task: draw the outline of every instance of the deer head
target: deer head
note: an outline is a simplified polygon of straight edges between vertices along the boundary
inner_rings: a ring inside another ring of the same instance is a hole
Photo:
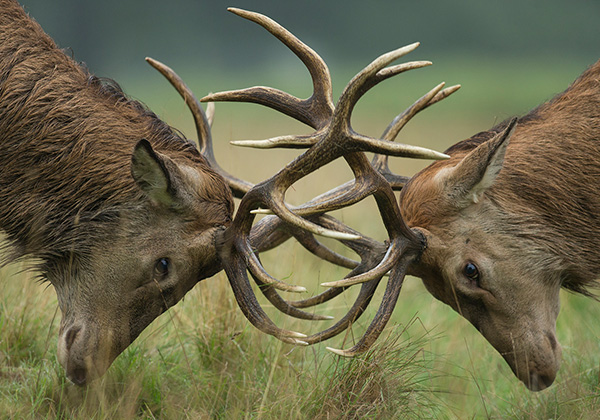
[[[517,377],[533,390],[542,390],[552,383],[559,368],[561,351],[556,335],[555,326],[559,310],[560,279],[536,262],[539,257],[528,242],[514,238],[526,233],[507,211],[490,200],[490,189],[497,188],[497,179],[500,175],[509,141],[517,126],[514,118],[506,127],[468,153],[457,153],[442,165],[433,165],[411,179],[401,194],[403,216],[409,225],[419,229],[427,240],[427,247],[418,261],[408,271],[421,278],[433,296],[449,305],[474,325],[505,359]]]

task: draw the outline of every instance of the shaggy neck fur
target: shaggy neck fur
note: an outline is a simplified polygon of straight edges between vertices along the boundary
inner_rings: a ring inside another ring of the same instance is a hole
[[[113,229],[123,211],[142,207],[143,196],[130,175],[131,153],[136,143],[143,138],[148,140],[158,152],[168,155],[171,159],[206,172],[211,179],[218,177],[194,147],[142,105],[127,98],[116,83],[99,79],[65,55],[32,19],[28,17],[15,0],[0,0],[0,160],[0,228],[5,231],[12,252],[4,255],[6,260],[28,255],[48,260],[76,251],[84,254],[93,240]],[[231,214],[230,194],[223,182],[215,182],[208,186],[202,197],[223,207],[221,214]]]

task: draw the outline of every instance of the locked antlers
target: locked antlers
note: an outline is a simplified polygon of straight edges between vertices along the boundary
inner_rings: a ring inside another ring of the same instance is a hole
[[[334,336],[348,328],[365,310],[383,276],[389,273],[389,278],[380,307],[364,335],[355,346],[348,350],[330,350],[343,355],[352,355],[367,350],[380,334],[390,317],[397,300],[408,265],[421,254],[425,242],[419,233],[408,228],[403,221],[393,191],[402,187],[408,178],[394,174],[388,169],[387,156],[395,156],[426,159],[445,159],[446,155],[428,149],[393,142],[399,132],[415,114],[455,92],[459,86],[444,89],[443,83],[435,87],[392,121],[379,140],[354,132],[350,123],[352,111],[358,100],[370,89],[382,81],[406,71],[428,66],[431,62],[419,61],[387,66],[418,47],[417,43],[392,51],[377,58],[354,77],[343,91],[336,105],[333,104],[331,77],[327,66],[320,56],[284,28],[266,16],[238,9],[230,8],[231,12],[259,24],[282,42],[305,64],[312,78],[314,92],[310,98],[303,100],[274,88],[258,87],[212,94],[200,99],[205,102],[220,101],[253,102],[272,108],[312,127],[315,131],[309,135],[276,137],[266,140],[233,142],[241,146],[265,148],[279,147],[308,149],[272,177],[254,186],[223,173],[232,188],[242,199],[232,224],[223,234],[218,244],[219,254],[240,308],[251,323],[264,332],[291,343],[312,344]],[[291,235],[318,257],[353,270],[342,280],[324,284],[330,288],[316,297],[298,301],[285,301],[276,290],[299,292],[305,289],[281,282],[268,274],[261,264],[258,253],[276,246]],[[347,314],[330,328],[310,336],[278,328],[263,311],[254,294],[249,281],[248,272],[271,303],[279,310],[294,317],[309,319],[328,319],[300,310],[328,301],[354,284],[363,283],[357,299]],[[338,158],[344,158],[356,178],[294,209],[285,204],[285,192],[298,180]],[[357,203],[370,195],[374,197],[389,237],[386,245],[364,236],[325,213]],[[149,61],[168,78],[188,103],[196,121],[203,155],[220,171],[212,153],[208,124],[198,102],[177,76],[164,65]],[[355,251],[360,256],[361,262],[349,260],[319,243],[314,234],[334,238]],[[253,226],[256,213],[272,214]],[[375,152],[373,162],[369,162],[363,152]]]

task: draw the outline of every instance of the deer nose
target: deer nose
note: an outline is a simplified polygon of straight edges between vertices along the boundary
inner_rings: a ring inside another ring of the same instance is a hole
[[[529,376],[529,382],[526,384],[531,391],[540,391],[547,388],[554,382],[559,368],[562,351],[559,343],[553,331],[545,331],[545,340],[542,340],[543,346],[546,350],[546,356],[540,360],[545,360],[544,364],[538,364],[537,368],[530,371]]]
[[[87,381],[87,370],[83,367],[76,367],[72,369],[67,369],[67,377],[75,384],[79,386],[83,386],[86,385]]]
[[[532,391],[540,391],[545,389],[553,383],[556,376],[556,372],[549,374],[539,374],[535,372],[530,374],[529,384],[527,384],[528,388]]]
[[[80,354],[83,347],[81,341],[84,340],[84,328],[78,325],[68,327],[62,337],[64,349],[64,356],[61,363],[65,369],[67,378],[75,384],[81,386],[85,385],[88,381],[88,370],[85,363],[85,358]]]

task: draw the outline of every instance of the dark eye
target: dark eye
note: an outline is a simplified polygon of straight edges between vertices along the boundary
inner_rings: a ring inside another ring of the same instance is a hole
[[[470,262],[465,265],[465,266],[463,270],[463,274],[468,278],[475,282],[479,282],[479,280],[480,276],[479,271],[476,265]]]
[[[163,279],[164,278],[169,274],[170,266],[170,260],[167,258],[161,258],[156,261],[154,269],[154,274],[155,278],[159,279]]]

